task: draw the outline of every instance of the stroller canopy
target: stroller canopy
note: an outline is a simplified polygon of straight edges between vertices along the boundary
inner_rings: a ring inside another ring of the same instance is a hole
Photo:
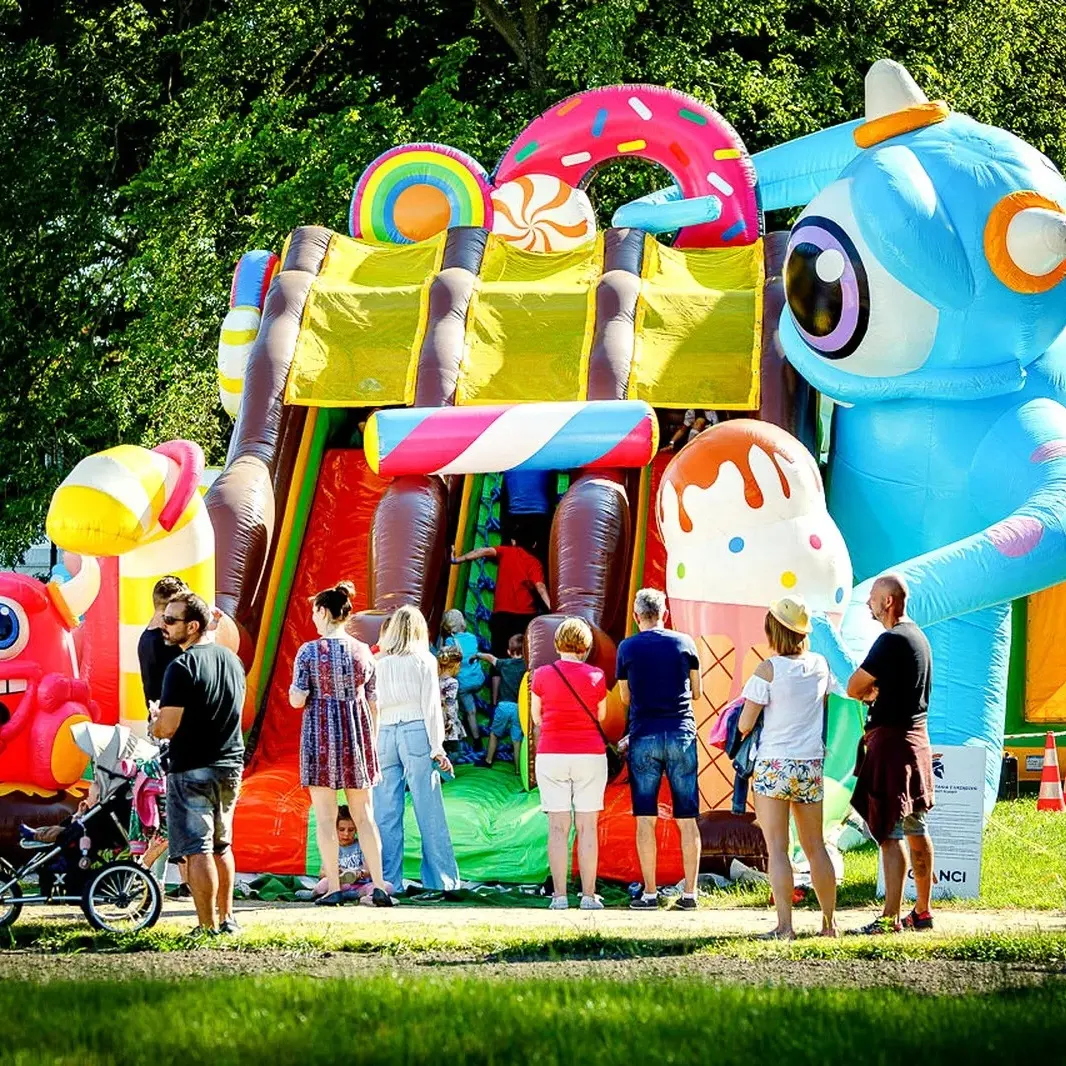
[[[108,796],[120,781],[128,779],[122,767],[122,762],[137,760],[145,761],[158,758],[159,749],[148,740],[137,736],[126,726],[118,725],[111,726],[83,722],[72,725],[71,730],[75,742],[79,748],[94,760],[95,780],[102,799]]]

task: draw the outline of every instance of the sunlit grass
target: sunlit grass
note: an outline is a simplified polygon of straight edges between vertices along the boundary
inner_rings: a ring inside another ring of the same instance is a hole
[[[404,1064],[537,1062],[538,1066],[615,1064],[636,1061],[742,1063],[784,1061],[796,1066],[862,1062],[896,1064],[918,1053],[931,1061],[1010,1062],[1023,1050],[1027,1062],[1056,1061],[1060,1051],[1066,993],[1056,987],[974,996],[920,996],[904,992],[721,986],[690,979],[625,982],[594,980],[488,980],[436,973],[351,980],[284,977],[157,982],[9,983],[0,984],[0,1015],[5,1019],[0,1064],[80,1064],[86,1066],[150,1062],[158,1066],[225,1065],[263,1062],[334,1065],[353,1054],[358,1061]]]

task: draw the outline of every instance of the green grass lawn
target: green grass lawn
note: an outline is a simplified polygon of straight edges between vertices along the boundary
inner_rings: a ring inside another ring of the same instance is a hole
[[[982,866],[981,896],[976,900],[938,901],[938,906],[977,909],[981,908],[1062,909],[1066,904],[1066,814],[1037,812],[1035,796],[997,804],[985,830]],[[877,848],[871,846],[845,854],[845,880],[840,892],[840,906],[857,906],[874,899],[877,873]]]
[[[354,926],[332,925],[325,929],[277,927],[265,924],[248,929],[242,938],[212,943],[215,950],[348,951],[375,954],[461,953],[469,959],[634,957],[704,952],[754,958],[781,954],[793,958],[921,958],[970,959],[1009,962],[1060,963],[1066,961],[1066,933],[915,937],[877,939],[803,940],[793,945],[756,944],[743,937],[707,936],[669,927],[651,935],[643,930],[610,931],[493,924],[491,907],[484,908],[484,920],[450,928],[434,924],[445,903],[422,908],[423,922],[407,925],[363,923]],[[964,909],[997,908],[1061,910],[1066,902],[1066,815],[1037,813],[1033,798],[998,805],[985,833],[985,857],[981,898],[937,905]],[[0,946],[62,952],[90,950],[145,951],[185,950],[189,945],[183,937],[190,923],[164,920],[159,927],[136,938],[94,935],[72,908],[69,921],[41,921],[29,907],[13,927],[0,931]],[[841,907],[875,906],[876,850],[871,847],[845,854],[845,879],[838,896]],[[767,908],[769,894],[765,885],[705,893],[700,904],[708,908]]]
[[[646,978],[640,962],[627,964],[641,979],[539,976],[537,962],[574,960],[632,960],[705,955],[739,959],[746,974],[762,975],[774,960],[856,963],[862,960],[976,962],[1066,970],[1066,932],[803,939],[791,944],[756,942],[742,936],[704,935],[667,922],[641,928],[499,923],[487,906],[480,921],[442,926],[439,909],[423,908],[416,922],[284,926],[262,921],[239,938],[210,942],[212,953],[273,952],[292,958],[342,952],[396,959],[396,966],[355,979],[327,976],[202,976],[179,969],[173,980],[53,980],[45,984],[12,977],[0,982],[0,1066],[118,1066],[127,1063],[185,1066],[259,1063],[333,1066],[352,1055],[362,1063],[603,1064],[635,1061],[741,1063],[787,1061],[790,1066],[897,1062],[917,1054],[975,1063],[1060,1061],[1066,1029],[1066,983],[988,993],[911,993],[904,990],[719,984],[690,975]],[[959,907],[1061,909],[1066,881],[1066,816],[1037,814],[1033,799],[998,806],[986,833],[982,900],[958,902]],[[188,921],[166,920],[149,933],[133,937],[96,936],[79,919],[41,922],[29,909],[12,929],[0,933],[0,946],[59,953],[184,951]],[[841,903],[863,907],[873,901],[877,854],[872,848],[848,854]],[[706,906],[765,907],[768,893],[762,887],[711,893]],[[531,963],[518,973],[481,977],[452,963]]]
[[[1041,910],[1060,910],[1066,906],[1066,814],[1037,812],[1035,796],[998,803],[985,829],[980,898],[937,902],[936,906],[967,910],[1013,908]],[[839,889],[838,903],[842,908],[872,905],[876,898],[878,851],[874,844],[844,853],[844,880]],[[750,886],[709,893],[703,902],[706,906],[725,907],[765,906],[770,892],[764,887]]]
[[[0,1017],[4,1018],[0,1055],[1,1066],[107,1066],[146,1062],[161,1066],[255,1064],[314,1066],[344,1062],[407,1064],[531,1062],[539,1066],[693,1062],[734,1063],[787,1062],[792,1066],[844,1063],[896,1064],[917,1053],[930,1061],[1011,1062],[1020,1054],[1033,1063],[1059,1061],[1066,991],[1044,989],[971,996],[919,996],[903,992],[722,986],[686,979],[628,982],[593,980],[491,980],[435,975],[377,977],[358,980],[283,977],[164,982],[65,982],[44,986],[12,981],[0,985]]]

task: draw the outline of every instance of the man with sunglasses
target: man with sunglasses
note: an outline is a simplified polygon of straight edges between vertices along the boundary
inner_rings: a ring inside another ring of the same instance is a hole
[[[238,933],[232,910],[235,869],[231,848],[233,814],[240,786],[244,753],[240,716],[245,694],[245,676],[240,660],[232,651],[210,639],[211,608],[200,596],[186,590],[169,599],[161,619],[165,640],[183,651],[165,670],[158,715],[152,727],[155,737],[170,740],[167,803],[170,859],[186,859],[186,875],[200,921],[195,934]]]

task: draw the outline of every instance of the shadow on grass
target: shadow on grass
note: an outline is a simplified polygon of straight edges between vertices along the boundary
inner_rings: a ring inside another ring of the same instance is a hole
[[[439,936],[433,930],[383,930],[376,936],[342,933],[309,934],[269,931],[193,943],[180,931],[161,927],[141,934],[121,935],[94,933],[81,925],[51,926],[29,924],[0,932],[0,946],[31,953],[72,955],[187,952],[194,949],[224,956],[277,954],[312,958],[333,953],[403,961],[425,969],[482,963],[591,962],[707,956],[752,960],[930,960],[1031,965],[1066,973],[1066,933],[989,933],[966,936],[843,937],[834,941],[812,936],[789,943],[759,941],[743,935],[704,935],[628,936],[605,932],[581,932],[479,928],[468,930],[458,937]]]

